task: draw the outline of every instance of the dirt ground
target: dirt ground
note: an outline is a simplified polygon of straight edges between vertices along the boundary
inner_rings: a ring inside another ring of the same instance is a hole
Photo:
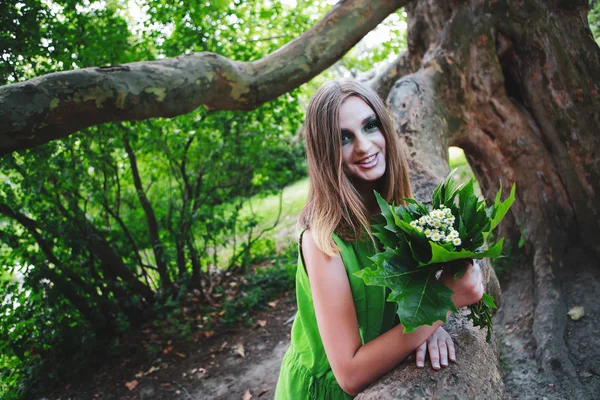
[[[128,358],[126,354],[119,365],[105,366],[90,379],[78,382],[70,382],[52,394],[38,398],[45,400],[121,399],[125,400],[192,399],[238,399],[273,399],[281,361],[288,346],[293,317],[296,311],[295,294],[289,291],[270,303],[270,309],[253,315],[254,327],[223,325],[215,327],[213,335],[192,345],[183,343],[167,346],[160,357],[144,360]]]
[[[223,325],[215,327],[214,334],[195,343],[174,343],[166,347],[160,357],[146,358],[122,356],[121,364],[103,367],[89,380],[66,383],[64,387],[41,399],[47,400],[88,399],[128,399],[132,400],[179,399],[225,400],[272,399],[282,358],[288,346],[292,319],[296,310],[294,292],[287,292],[272,302],[269,309],[253,316],[254,327]],[[532,334],[533,296],[532,274],[525,269],[514,268],[502,282],[502,305],[495,317],[496,333],[500,347],[501,366],[507,391],[513,399],[561,400],[575,398],[572,393],[565,392],[558,381],[541,371],[535,357],[536,348]],[[586,315],[582,320],[568,323],[566,337],[572,359],[577,368],[577,377],[589,393],[600,393],[598,350],[600,346],[600,330],[595,323],[598,317],[598,305],[582,298],[567,299],[568,305],[583,304],[586,308]],[[565,280],[565,289],[571,293],[598,293],[600,289],[600,277],[595,269],[584,269],[577,279],[572,281]]]

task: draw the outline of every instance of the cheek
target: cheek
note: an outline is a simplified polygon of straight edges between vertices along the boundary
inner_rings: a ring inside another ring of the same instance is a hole
[[[344,146],[342,149],[342,159],[344,166],[347,164],[351,163],[351,161],[352,151],[350,146]]]
[[[385,138],[382,133],[380,133],[378,134],[377,143],[378,147],[384,152],[384,155],[386,152],[386,142]]]

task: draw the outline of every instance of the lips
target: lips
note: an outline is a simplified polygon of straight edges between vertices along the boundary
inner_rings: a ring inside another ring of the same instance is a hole
[[[379,153],[375,153],[356,162],[354,163],[361,168],[368,169],[372,168],[378,164],[379,156],[378,158]]]

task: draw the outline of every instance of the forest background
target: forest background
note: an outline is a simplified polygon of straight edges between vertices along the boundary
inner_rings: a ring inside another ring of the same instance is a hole
[[[393,13],[339,61],[306,84],[251,111],[209,111],[203,107],[177,118],[102,124],[34,148],[3,155],[0,166],[0,398],[22,398],[42,393],[72,377],[73,370],[84,374],[123,352],[122,338],[138,328],[151,326],[163,339],[200,338],[218,322],[250,324],[253,310],[263,307],[278,293],[292,289],[295,264],[294,219],[306,194],[306,171],[301,126],[307,101],[321,82],[338,77],[369,78],[373,71],[395,59],[406,47],[406,15],[402,9]],[[278,1],[92,1],[8,0],[0,11],[0,82],[7,85],[57,71],[162,59],[207,50],[237,61],[252,61],[268,55],[309,29],[330,10],[334,2]],[[592,33],[600,44],[600,3],[591,0],[588,17]],[[516,258],[523,243],[512,243],[508,250]],[[183,307],[192,310],[193,318],[181,314]],[[465,166],[464,156],[450,158]],[[150,344],[143,350],[161,352]]]

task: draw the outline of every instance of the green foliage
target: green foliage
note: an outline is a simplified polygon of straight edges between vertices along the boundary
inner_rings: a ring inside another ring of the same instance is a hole
[[[373,226],[373,233],[380,243],[380,252],[371,257],[377,269],[365,269],[355,273],[368,284],[387,287],[392,290],[387,300],[398,304],[398,314],[406,332],[412,332],[420,325],[430,325],[439,320],[445,321],[447,311],[456,311],[451,299],[452,291],[437,280],[436,274],[447,265],[456,273],[461,273],[465,265],[458,260],[489,257],[496,258],[501,256],[502,239],[488,249],[484,247],[487,237],[502,219],[514,201],[515,185],[505,202],[500,200],[501,188],[491,207],[485,207],[485,201],[476,197],[473,190],[473,180],[461,186],[456,185],[452,173],[433,191],[431,210],[425,205],[411,199],[406,199],[406,205],[389,205],[379,194],[375,194],[382,214]],[[471,307],[471,318],[477,326],[488,327],[488,339],[491,326],[491,316],[489,310],[493,305],[493,299],[486,298],[480,303]],[[446,220],[452,230],[458,233],[458,242],[436,237],[436,229],[427,228],[434,225],[441,230],[440,221]],[[443,209],[452,214],[443,214]]]
[[[297,245],[288,246],[286,250],[270,260],[268,265],[265,267],[258,266],[251,274],[246,275],[246,282],[242,285],[240,295],[224,303],[223,308],[224,312],[223,321],[227,323],[231,323],[241,321],[251,323],[250,315],[252,311],[266,308],[268,302],[274,298],[277,294],[294,289],[295,276],[297,265]]]
[[[591,31],[595,39],[600,47],[600,3],[596,0],[590,0],[588,15],[588,20]]]
[[[279,214],[277,202],[265,203],[257,199],[276,199],[283,188],[305,176],[304,149],[297,137],[307,100],[316,86],[335,75],[340,66],[355,74],[389,58],[406,45],[399,27],[404,17],[400,12],[384,22],[390,36],[376,47],[351,52],[334,68],[304,86],[250,112],[209,112],[203,108],[177,118],[96,126],[34,149],[6,155],[0,161],[0,297],[5,299],[0,314],[0,398],[28,397],[81,368],[101,341],[134,329],[146,320],[169,321],[185,297],[186,292],[207,284],[209,267],[242,274],[251,263],[272,259],[276,249],[268,230]],[[325,2],[298,1],[295,7],[273,1],[166,2],[162,0],[148,0],[139,9],[130,1],[7,0],[0,9],[0,83],[14,83],[55,71],[165,58],[206,50],[235,60],[248,61],[259,59],[294,39],[317,22],[332,5]],[[265,303],[275,292],[291,288],[295,262],[278,262],[286,267],[259,269],[244,290],[247,295],[226,304],[226,319],[233,321]],[[296,213],[303,200],[290,200],[284,191],[283,216]],[[187,333],[191,328],[180,320],[174,330]]]

